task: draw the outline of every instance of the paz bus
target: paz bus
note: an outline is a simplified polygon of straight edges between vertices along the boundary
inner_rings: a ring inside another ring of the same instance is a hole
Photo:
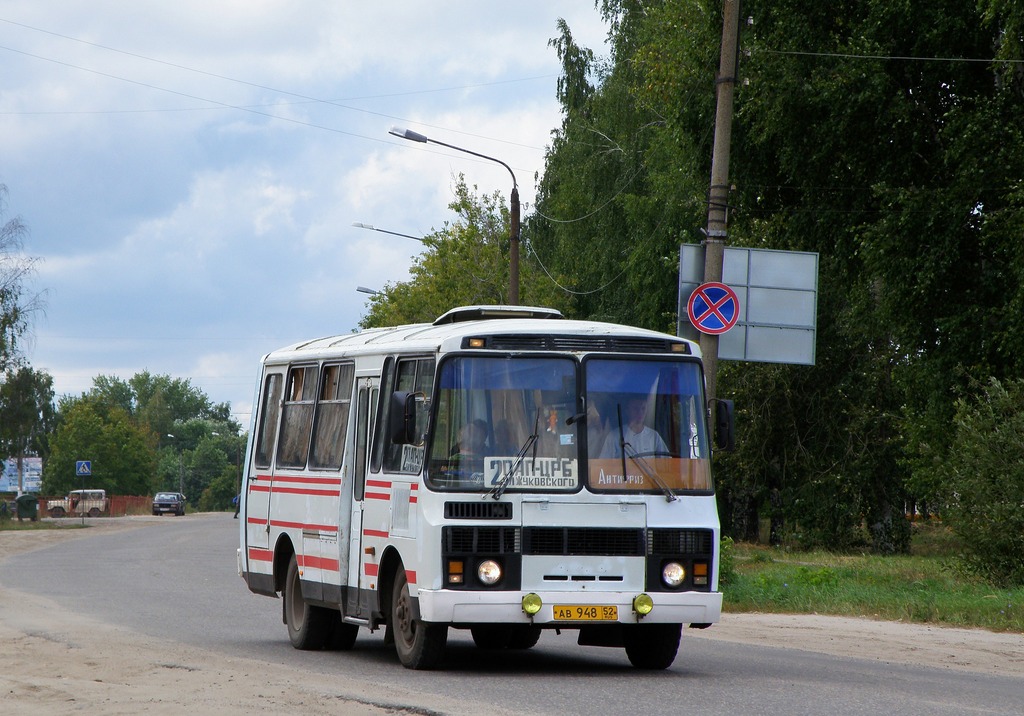
[[[442,662],[450,629],[465,629],[481,649],[529,649],[546,629],[577,634],[578,644],[622,648],[635,668],[665,669],[675,661],[683,625],[703,629],[720,619],[719,524],[711,472],[711,447],[732,441],[732,408],[728,400],[719,405],[716,440],[710,439],[701,357],[697,344],[670,335],[622,325],[566,319],[553,309],[512,306],[469,306],[451,310],[430,323],[375,329],[297,343],[263,357],[241,496],[239,571],[251,592],[282,599],[283,620],[294,648],[352,650],[360,628],[381,629],[405,668],[429,670]]]

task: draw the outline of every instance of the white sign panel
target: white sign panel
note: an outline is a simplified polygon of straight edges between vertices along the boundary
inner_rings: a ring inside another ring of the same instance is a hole
[[[813,365],[815,360],[818,253],[767,250],[738,247],[725,247],[722,282],[734,290],[738,297],[741,309],[737,324],[720,338],[718,359]],[[679,308],[678,336],[699,341],[699,334],[687,317],[687,302],[694,289],[704,281],[704,246],[695,244],[682,244],[680,252]]]

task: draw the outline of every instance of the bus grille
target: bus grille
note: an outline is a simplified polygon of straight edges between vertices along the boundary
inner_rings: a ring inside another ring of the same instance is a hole
[[[519,528],[507,527],[447,527],[442,530],[443,550],[447,554],[476,554],[481,553],[504,554],[512,554],[521,552]]]
[[[712,530],[684,529],[651,529],[648,533],[648,554],[675,554],[698,555],[711,555],[713,534]]]
[[[444,518],[449,519],[508,520],[512,518],[512,504],[507,502],[496,502],[490,500],[486,501],[460,502],[444,502]]]
[[[643,529],[618,529],[562,527],[535,527],[524,529],[523,548],[524,554],[535,555],[642,556],[644,552]]]

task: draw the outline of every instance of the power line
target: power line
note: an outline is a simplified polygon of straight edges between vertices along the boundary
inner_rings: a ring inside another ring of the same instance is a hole
[[[807,51],[788,51],[763,49],[764,54],[819,57],[827,57],[851,59],[910,61],[956,63],[960,62],[975,63],[987,63],[1024,64],[1024,60],[1015,59],[983,58],[907,56],[842,53],[815,52]]]
[[[306,124],[300,121],[258,112],[252,107],[307,103],[322,104],[379,117],[411,123],[408,119],[344,104],[343,101],[386,98],[455,91],[546,79],[555,75],[548,75],[442,88],[348,98],[344,100],[327,100],[195,68],[127,51],[36,27],[0,17],[1,22],[107,51],[204,76],[293,97],[302,101],[297,103],[277,103],[273,105],[232,105],[202,98],[82,67],[61,61],[1,46],[2,49],[114,79],[180,95],[186,97],[216,104],[220,107],[253,112],[274,118]],[[486,137],[467,132],[416,122],[423,126],[510,145],[539,150],[543,148],[500,139]],[[210,108],[194,108],[190,110],[165,110],[170,111],[192,111]],[[339,131],[311,124],[307,124],[311,127]],[[346,132],[341,132],[355,137],[370,138]],[[36,114],[27,112],[6,114]],[[142,111],[166,111],[162,110],[137,110]]]

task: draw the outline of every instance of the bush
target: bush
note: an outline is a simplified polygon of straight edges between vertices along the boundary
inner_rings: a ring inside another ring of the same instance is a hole
[[[944,517],[959,539],[963,549],[962,560],[967,570],[999,585],[1024,585],[1024,381],[1008,381],[1004,384],[993,378],[975,399],[961,399],[956,402],[955,429],[950,456],[944,468],[944,483],[947,501]]]

